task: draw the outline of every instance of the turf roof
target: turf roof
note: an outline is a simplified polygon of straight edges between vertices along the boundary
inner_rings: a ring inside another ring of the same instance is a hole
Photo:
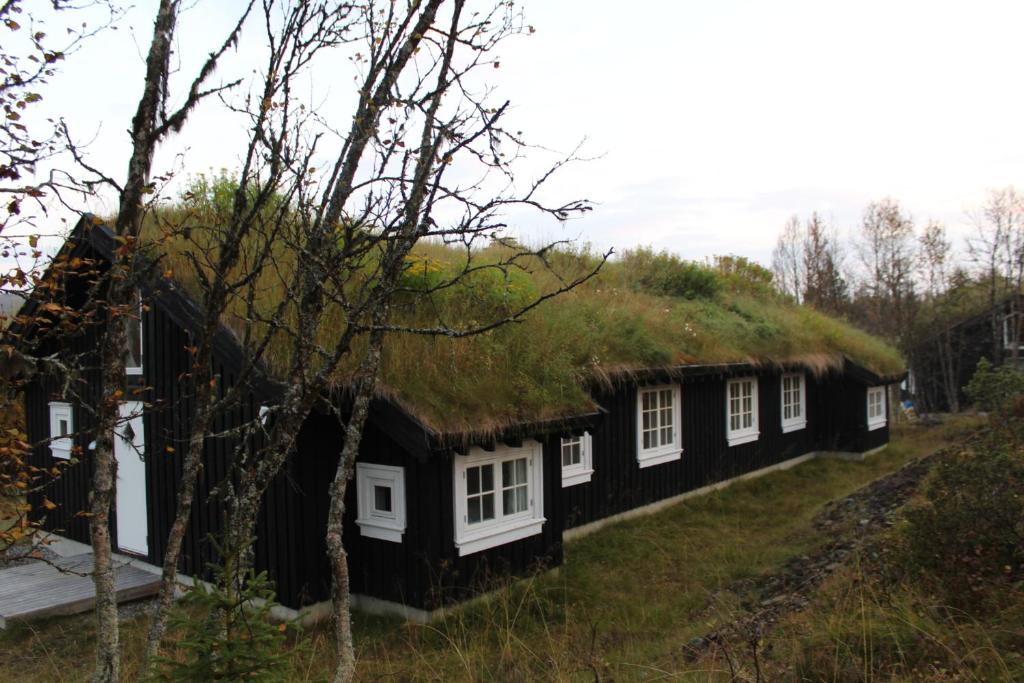
[[[575,290],[548,301],[517,322],[476,337],[459,339],[390,334],[383,355],[381,391],[429,427],[443,433],[494,433],[512,424],[556,420],[596,409],[587,389],[596,382],[610,382],[642,369],[674,369],[699,364],[800,365],[815,373],[841,368],[847,358],[882,376],[902,372],[904,363],[894,348],[842,321],[782,299],[763,281],[753,281],[641,249],[604,265],[599,275]],[[414,325],[436,325],[439,320],[458,327],[498,318],[537,295],[557,287],[558,279],[536,259],[523,270],[485,270],[425,298],[408,292],[400,295],[393,308],[392,322]],[[410,258],[403,284],[410,290],[429,288],[463,265],[466,252],[435,244],[421,244]],[[548,253],[548,262],[566,279],[591,269],[598,257],[585,251]],[[185,265],[169,246],[166,260],[185,289],[191,289]],[[493,261],[509,250],[497,245],[474,253],[474,263]],[[271,373],[287,367],[287,343],[269,357]],[[358,354],[338,371],[337,382],[345,385]],[[238,330],[239,318],[229,312],[224,323]],[[340,325],[340,309],[327,312]],[[266,292],[282,291],[268,282]]]

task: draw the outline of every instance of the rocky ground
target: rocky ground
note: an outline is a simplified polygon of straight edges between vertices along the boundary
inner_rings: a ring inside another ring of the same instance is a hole
[[[917,490],[939,453],[909,463],[899,470],[877,480],[846,497],[829,503],[815,516],[814,527],[833,539],[813,553],[793,558],[774,573],[734,583],[711,598],[703,616],[709,619],[720,612],[719,606],[725,593],[741,597],[740,609],[734,610],[739,616],[693,640],[685,647],[684,657],[692,661],[707,651],[739,636],[756,642],[769,632],[782,616],[806,608],[819,585],[855,553],[860,552],[877,559],[877,543],[882,532],[894,524],[899,510]]]

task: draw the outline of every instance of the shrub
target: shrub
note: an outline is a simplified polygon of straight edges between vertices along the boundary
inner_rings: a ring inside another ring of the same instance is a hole
[[[968,610],[983,607],[981,597],[984,587],[1002,582],[1012,582],[1024,579],[1024,453],[1003,442],[989,438],[983,440],[976,448],[962,450],[947,457],[938,463],[926,489],[926,503],[908,512],[905,532],[908,555],[912,567],[924,570],[937,579],[950,603]]]
[[[178,657],[157,657],[154,679],[162,681],[202,681],[225,680],[277,681],[284,679],[288,664],[284,625],[272,625],[268,619],[275,595],[272,585],[265,572],[256,573],[250,570],[243,581],[225,580],[227,572],[219,565],[211,565],[215,583],[210,587],[198,581],[186,594],[179,608],[172,612],[169,622],[170,632],[179,635]],[[225,585],[236,585],[233,590],[226,590]]]
[[[967,394],[977,408],[992,412],[1009,409],[1017,397],[1024,395],[1024,372],[1009,365],[994,367],[987,359],[983,358],[979,361],[975,373],[965,388]]]
[[[673,296],[689,299],[712,299],[722,290],[722,283],[714,271],[698,263],[684,260],[677,256],[664,251],[656,253],[649,248],[639,248],[624,252],[622,259],[623,268],[632,287],[637,290],[656,295]]]

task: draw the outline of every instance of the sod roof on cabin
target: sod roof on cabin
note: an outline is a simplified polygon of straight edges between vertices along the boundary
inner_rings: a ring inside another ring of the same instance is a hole
[[[390,333],[384,350],[380,390],[428,427],[443,433],[493,433],[513,424],[556,420],[596,410],[587,388],[595,382],[608,382],[642,369],[676,369],[692,365],[738,363],[784,366],[799,364],[815,374],[842,367],[846,358],[882,376],[903,372],[904,363],[894,348],[844,322],[781,298],[763,278],[767,273],[741,261],[731,272],[718,270],[642,249],[605,264],[598,275],[574,290],[541,304],[521,320],[478,336],[458,339]],[[397,324],[471,326],[500,317],[559,285],[556,276],[537,259],[527,259],[521,269],[479,271],[455,285],[425,296],[407,292],[399,295],[392,309],[392,321]],[[403,285],[410,290],[430,288],[465,264],[466,251],[429,243],[420,245],[409,259]],[[556,273],[568,280],[593,268],[598,257],[586,250],[549,252],[546,259]],[[164,251],[166,262],[186,290],[195,290],[186,274],[189,268],[172,242]],[[473,252],[474,264],[492,262],[510,253],[507,246],[494,246]],[[267,357],[272,375],[288,366],[287,342]],[[325,341],[342,321],[340,310],[330,310],[324,333]],[[336,375],[339,385],[345,384],[360,354],[355,353]],[[268,311],[281,284],[267,280],[264,293]],[[241,328],[240,315],[230,311],[223,322],[238,332]]]

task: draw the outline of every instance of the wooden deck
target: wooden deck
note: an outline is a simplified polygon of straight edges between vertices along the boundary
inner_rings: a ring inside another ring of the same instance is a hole
[[[43,617],[81,613],[93,608],[95,601],[95,589],[91,574],[93,563],[91,553],[56,559],[50,564],[42,561],[0,570],[0,628],[5,628],[9,621],[38,619]],[[124,602],[152,595],[158,591],[160,579],[158,575],[128,564],[118,563],[116,571],[117,602]]]

